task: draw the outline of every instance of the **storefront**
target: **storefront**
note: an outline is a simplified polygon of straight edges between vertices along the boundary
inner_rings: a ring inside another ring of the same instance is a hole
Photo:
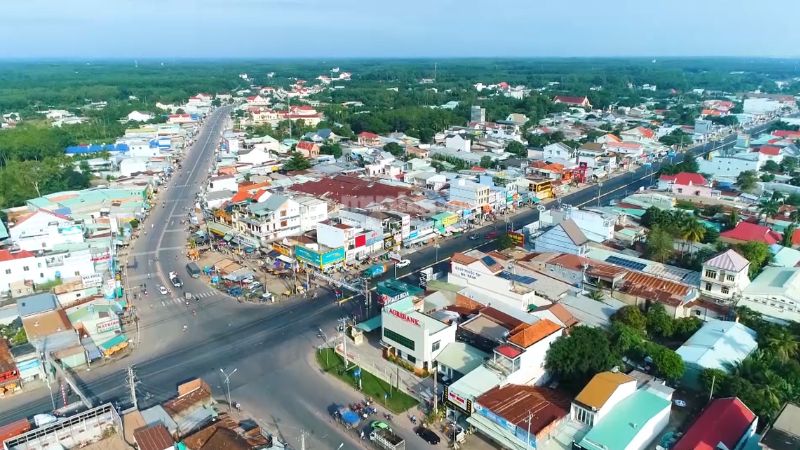
[[[432,218],[434,222],[434,230],[440,234],[444,234],[448,232],[453,230],[453,229],[459,221],[459,215],[449,212],[443,212],[433,216]]]
[[[382,344],[385,348],[388,355],[404,360],[420,371],[429,371],[435,367],[434,360],[447,344],[455,341],[457,323],[447,324],[413,309],[413,296],[389,304],[384,307],[381,314],[382,328]]]
[[[294,247],[295,258],[301,263],[318,269],[324,271],[344,263],[345,257],[345,251],[344,247],[329,250],[322,252],[320,252],[298,245]]]

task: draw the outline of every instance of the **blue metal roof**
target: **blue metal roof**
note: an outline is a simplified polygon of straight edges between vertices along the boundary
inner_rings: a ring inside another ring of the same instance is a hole
[[[105,151],[112,152],[127,152],[130,147],[126,144],[108,144],[104,145],[98,144],[93,144],[87,145],[70,146],[66,147],[65,152],[67,154],[84,154],[97,153]]]

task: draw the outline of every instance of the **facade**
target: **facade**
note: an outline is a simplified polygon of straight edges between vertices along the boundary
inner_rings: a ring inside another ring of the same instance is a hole
[[[389,353],[410,363],[420,370],[430,371],[436,368],[435,360],[448,344],[455,342],[457,325],[454,321],[449,324],[417,311],[413,308],[412,297],[386,304],[383,308],[381,314],[382,330],[382,342],[387,348]]]
[[[301,232],[305,232],[310,230],[315,229],[317,223],[324,221],[328,219],[328,203],[313,197],[300,196],[293,199],[298,203],[299,207],[300,224]]]
[[[489,197],[490,187],[467,180],[463,179],[458,179],[451,182],[448,199],[450,201],[457,201],[468,205],[472,208],[479,208],[489,204]]]
[[[450,135],[445,138],[445,147],[456,150],[461,152],[471,153],[471,145],[472,143],[470,139],[459,134],[454,135]]]
[[[9,233],[11,241],[22,250],[37,251],[49,249],[58,244],[77,243],[84,242],[84,228],[67,217],[44,210],[37,210],[10,226]]]
[[[570,160],[574,158],[575,152],[573,149],[564,144],[560,143],[554,143],[543,147],[543,158],[545,161],[560,160]]]
[[[738,306],[745,306],[761,314],[765,319],[780,323],[800,322],[800,268],[794,267],[789,268],[779,267],[767,267],[742,291],[742,298],[738,301]]]
[[[31,283],[35,285],[49,282],[57,279],[78,276],[93,276],[96,272],[95,259],[100,256],[94,256],[88,245],[81,245],[76,248],[64,247],[42,252],[34,252],[25,250],[7,249],[0,250],[0,293],[9,292],[16,283]]]
[[[764,160],[760,152],[746,152],[729,155],[723,155],[712,152],[708,158],[696,158],[699,168],[699,172],[708,174],[715,180],[734,181],[739,173],[746,171],[758,171],[763,164]]]
[[[717,320],[709,321],[680,347],[676,352],[682,359],[686,368],[683,379],[683,385],[692,388],[699,388],[699,376],[704,369],[719,369],[727,372],[731,366],[740,362],[757,349],[756,332],[737,322],[728,322]]]
[[[602,372],[595,375],[574,400],[571,405],[570,414],[571,419],[580,423],[591,426],[598,422],[621,401],[636,392],[637,383],[634,378],[620,372]]]
[[[493,299],[516,309],[526,311],[531,305],[544,306],[550,303],[538,297],[535,290],[527,284],[534,282],[534,278],[509,272],[491,255],[480,255],[472,256],[462,253],[454,253],[451,259],[451,270],[448,276],[448,282],[454,284],[465,287],[471,291],[468,295],[482,299]]]
[[[734,294],[740,294],[751,283],[748,275],[750,265],[749,261],[740,255],[735,250],[730,249],[710,259],[703,264],[701,275],[701,294],[721,300],[730,300]]]
[[[234,210],[232,215],[233,227],[240,232],[251,236],[263,242],[271,242],[289,236],[299,235],[301,231],[300,220],[300,205],[291,198],[280,194],[272,194],[262,202],[249,204]]]
[[[674,175],[660,175],[658,186],[660,190],[668,190],[677,195],[708,198],[719,197],[720,193],[708,185],[708,181],[700,174],[696,173],[689,173],[684,172]]]
[[[787,403],[782,410],[773,424],[764,431],[762,438],[759,444],[763,450],[794,450],[800,447],[800,431],[797,426],[798,421],[800,421],[800,405],[793,403]]]

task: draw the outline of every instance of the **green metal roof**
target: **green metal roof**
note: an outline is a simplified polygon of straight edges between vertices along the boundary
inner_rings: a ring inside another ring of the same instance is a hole
[[[440,364],[446,366],[463,374],[468,373],[482,364],[489,355],[482,351],[465,343],[459,342],[451,342],[443,349],[435,359]]]
[[[107,350],[115,346],[127,341],[128,339],[125,334],[120,334],[109,340],[99,345],[102,349]]]
[[[382,326],[382,322],[381,315],[376,316],[371,318],[365,321],[358,324],[356,327],[366,332],[369,332],[379,328]]]
[[[652,392],[645,388],[637,391],[620,402],[604,417],[599,421],[579,443],[580,447],[586,450],[598,450],[621,449],[626,448],[636,435],[644,429],[645,425],[659,413],[665,409],[669,409],[671,404],[669,400]]]

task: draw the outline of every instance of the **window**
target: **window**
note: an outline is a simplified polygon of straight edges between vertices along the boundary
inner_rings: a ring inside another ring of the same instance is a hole
[[[705,272],[705,276],[708,278],[716,278],[717,275],[716,271],[710,270],[706,270]]]
[[[40,279],[44,278],[44,274],[42,273],[40,273]]]
[[[287,221],[283,220],[285,221],[281,221],[280,224],[281,228],[285,228],[287,225]]]
[[[710,291],[712,290],[712,286],[711,283],[706,283],[705,285],[705,289],[706,291]]]
[[[11,274],[11,269],[6,269],[5,272],[5,274]]]
[[[79,271],[75,271],[74,274],[74,276],[80,276],[80,272]]]
[[[285,217],[287,215],[287,211],[285,210],[281,210],[280,215],[281,217]]]
[[[415,350],[415,342],[412,340],[404,336],[389,329],[384,327],[383,331],[384,337],[389,339],[400,344],[405,347],[411,350]]]
[[[727,287],[722,287],[721,289],[721,293],[724,294],[728,294],[729,292],[729,288]]]
[[[25,271],[29,271],[29,266],[23,266],[23,270]]]
[[[407,360],[412,363],[416,363],[416,358],[413,356],[409,354],[407,354],[406,357]]]
[[[436,351],[439,350],[441,342],[442,341],[435,341],[432,345],[432,351]]]
[[[735,281],[735,276],[730,274],[729,273],[726,277],[726,281],[730,281],[731,282]]]

